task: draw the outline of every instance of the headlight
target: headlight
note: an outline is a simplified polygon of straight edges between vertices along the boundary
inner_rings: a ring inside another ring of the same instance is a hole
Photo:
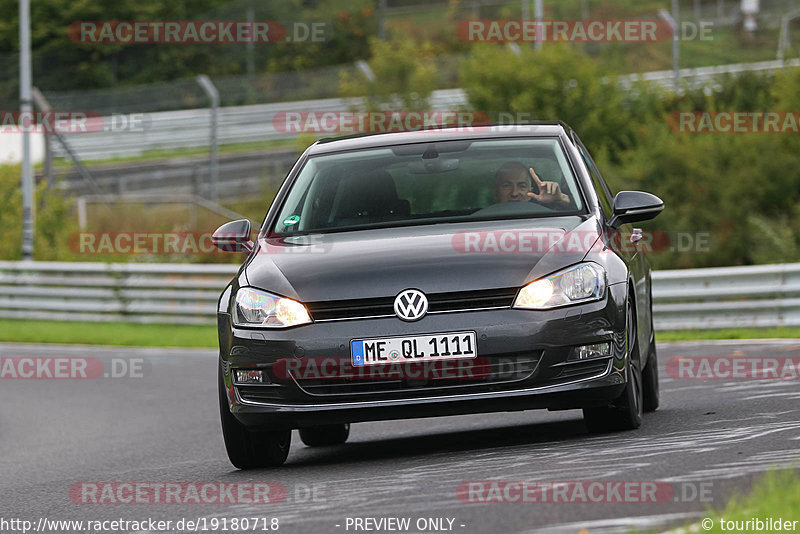
[[[245,287],[238,290],[235,299],[233,314],[233,321],[236,326],[286,327],[310,323],[311,319],[304,305],[292,299],[281,297],[256,289]]]
[[[584,263],[553,274],[530,283],[521,289],[514,303],[514,307],[528,309],[547,309],[577,303],[598,300],[604,297],[606,282],[606,274],[604,269],[595,263]]]

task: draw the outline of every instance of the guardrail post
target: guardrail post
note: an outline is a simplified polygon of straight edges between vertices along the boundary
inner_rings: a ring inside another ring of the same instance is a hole
[[[52,166],[53,148],[51,138],[49,134],[44,134],[44,147],[45,151],[44,158],[44,164],[43,175],[47,182],[46,187],[49,189],[52,185]],[[46,112],[50,111],[50,106],[46,99],[37,87],[31,87],[31,93],[32,99],[34,103],[41,111]]]

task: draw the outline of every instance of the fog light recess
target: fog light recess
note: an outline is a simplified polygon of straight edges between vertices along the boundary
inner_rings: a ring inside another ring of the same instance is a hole
[[[603,342],[588,345],[578,346],[573,349],[573,353],[570,359],[575,360],[585,360],[597,358],[607,357],[611,355],[611,342]]]
[[[269,384],[270,381],[265,371],[252,369],[235,369],[233,375],[235,384]]]

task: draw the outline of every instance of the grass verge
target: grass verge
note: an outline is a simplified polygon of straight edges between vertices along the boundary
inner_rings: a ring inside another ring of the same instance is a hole
[[[800,328],[796,327],[779,327],[775,328],[741,328],[709,330],[688,330],[666,331],[656,331],[656,339],[659,341],[686,341],[709,340],[738,339],[800,338]]]
[[[91,323],[87,322],[59,321],[47,321],[20,319],[0,319],[0,342],[56,343],[73,344],[158,347],[212,348],[217,346],[217,331],[214,325],[193,325],[147,324],[116,322]]]
[[[701,532],[719,533],[733,531],[760,532],[797,531],[800,526],[800,478],[795,470],[769,472],[756,482],[753,488],[747,495],[741,494],[734,495],[722,510],[709,510],[704,518],[700,520],[702,528]],[[770,528],[766,521],[781,521],[781,528]],[[790,527],[786,526],[788,520]]]
[[[0,324],[0,342],[57,343],[72,344],[204,348],[212,348],[217,346],[216,328],[212,325],[141,324],[137,323],[111,322],[94,323],[67,321],[45,321],[21,319],[1,319]],[[735,329],[715,330],[657,331],[657,341],[686,341],[732,339],[800,338],[800,328],[774,328],[770,329]]]

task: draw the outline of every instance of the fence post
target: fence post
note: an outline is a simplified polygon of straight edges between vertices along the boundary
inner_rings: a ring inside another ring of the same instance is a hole
[[[252,35],[254,26],[255,14],[253,0],[248,0],[246,12],[247,20],[251,30],[251,38],[246,43],[246,69],[247,75],[251,77],[254,76],[255,71],[254,52],[254,38]]]
[[[82,231],[87,228],[87,219],[86,200],[85,196],[79,196],[77,200],[77,208],[79,225],[79,229]]]
[[[381,40],[386,40],[387,36],[386,33],[386,22],[387,0],[378,0],[378,38]]]
[[[52,157],[53,151],[52,142],[49,134],[44,134],[44,146],[45,150],[43,175],[47,182],[47,186],[48,190],[52,185]],[[34,105],[44,112],[49,112],[50,108],[49,104],[39,89],[34,86],[31,89],[31,94]]]
[[[539,51],[542,47],[543,40],[542,39],[541,24],[544,16],[542,0],[534,0],[534,14],[537,24],[536,32],[535,49]]]
[[[31,157],[31,134],[26,128],[22,133],[22,152],[21,179],[22,201],[22,235],[21,246],[23,259],[33,260],[34,248],[34,223],[35,217],[34,206],[35,188]],[[23,115],[32,112],[31,89],[32,70],[31,65],[30,13],[29,0],[19,0],[19,45],[20,49],[19,60],[19,92],[20,110]]]
[[[678,0],[672,0],[672,14],[665,9],[659,9],[658,14],[660,18],[670,24],[673,32],[672,43],[673,73],[673,88],[677,94],[680,86],[680,77],[679,58],[680,54],[679,35],[680,21]]]

